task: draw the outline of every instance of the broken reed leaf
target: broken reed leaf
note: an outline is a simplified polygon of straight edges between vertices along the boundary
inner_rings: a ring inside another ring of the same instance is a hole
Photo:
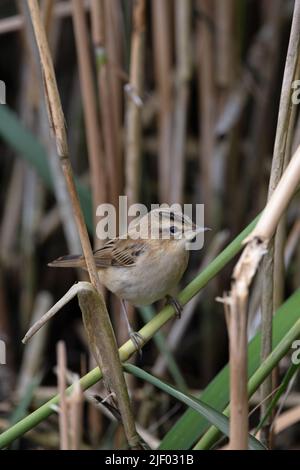
[[[36,322],[32,325],[22,340],[23,344],[26,344],[29,339],[47,322],[65,305],[76,296],[81,289],[86,289],[89,284],[88,282],[79,282],[71,287],[63,297],[49,310]]]

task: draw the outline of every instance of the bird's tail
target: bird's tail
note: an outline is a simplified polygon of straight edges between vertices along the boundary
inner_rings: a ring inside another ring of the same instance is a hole
[[[59,258],[49,263],[48,262],[48,266],[53,267],[65,267],[82,268],[86,268],[86,266],[85,261],[82,255],[67,255],[65,256],[59,257]]]

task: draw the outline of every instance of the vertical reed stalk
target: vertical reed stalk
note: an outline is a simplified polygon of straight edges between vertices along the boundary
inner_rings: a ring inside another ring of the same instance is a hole
[[[185,150],[186,136],[187,118],[189,95],[189,84],[191,76],[191,52],[190,48],[191,42],[191,9],[192,5],[190,0],[181,1],[177,0],[175,4],[176,44],[176,94],[174,114],[173,140],[172,153],[172,168],[170,182],[170,199],[171,203],[182,203],[183,199],[185,175]]]
[[[208,226],[212,211],[212,202],[214,197],[213,190],[213,179],[214,155],[215,138],[214,133],[216,98],[214,64],[213,30],[212,26],[213,20],[213,3],[209,0],[198,0],[197,5],[198,9],[205,15],[206,20],[197,21],[197,63],[198,79],[199,101],[199,112],[201,116],[199,127],[199,154],[200,152],[199,162],[201,167],[200,182],[201,200],[205,205],[205,216]]]
[[[172,130],[172,84],[171,77],[172,73],[171,50],[170,3],[167,1],[154,0],[152,3],[152,23],[153,27],[154,55],[156,77],[160,104],[159,109],[159,145],[158,164],[159,186],[158,192],[160,202],[168,203],[170,199],[171,148]]]
[[[125,192],[128,197],[128,204],[130,205],[138,202],[139,198],[141,177],[140,173],[141,147],[141,102],[134,99],[135,94],[141,97],[143,91],[144,71],[145,37],[145,0],[139,0],[134,4],[133,15],[133,27],[131,44],[130,79],[129,86],[133,92],[133,96],[129,95],[127,99],[126,120],[125,168],[126,180]]]
[[[68,400],[69,408],[70,434],[70,446],[71,450],[78,450],[80,447],[82,435],[83,426],[82,426],[84,398],[80,383],[79,377],[75,379],[74,386],[72,393]]]
[[[215,9],[216,29],[216,46],[215,50],[216,54],[216,75],[218,86],[222,89],[227,89],[232,83],[232,79],[234,76],[234,55],[233,26],[233,21],[234,17],[233,12],[235,6],[234,4],[234,0],[228,0],[225,2],[222,0],[216,0],[215,3],[216,11]]]
[[[112,103],[114,99],[112,95],[112,87],[109,79],[110,75],[108,61],[108,55],[105,38],[104,15],[104,7],[103,0],[92,0],[91,7],[92,38],[93,42],[96,65],[99,103],[104,146],[105,160],[107,166],[108,186],[108,200],[117,207],[118,205],[118,197],[121,192],[120,181],[120,177],[118,169],[120,165],[119,159],[120,157],[120,144],[118,136]]]
[[[93,209],[94,219],[96,216],[96,210],[99,204],[107,201],[106,188],[106,181],[105,168],[103,154],[103,147],[96,105],[97,101],[96,99],[90,53],[88,33],[85,17],[85,11],[82,2],[76,0],[72,0],[73,8],[73,14],[74,26],[77,54],[79,66],[79,73],[82,93],[85,122],[90,168],[90,172],[93,200]]]
[[[114,141],[114,158],[111,163],[110,182],[111,201],[115,203],[117,208],[118,201],[118,197],[122,190],[122,110],[122,89],[121,85],[122,57],[123,50],[122,45],[124,42],[124,34],[121,13],[121,3],[117,0],[102,0],[104,4],[105,40],[105,51],[108,66],[104,69],[106,72],[108,81],[105,84],[109,98],[104,102],[106,111],[108,106],[111,108],[110,115],[112,134]]]
[[[66,391],[66,374],[67,364],[65,343],[63,341],[59,341],[57,345],[57,355],[58,375],[58,379],[59,403],[59,421],[60,443],[60,450],[69,450],[69,440],[68,409]]]
[[[230,301],[230,305],[225,303],[225,314],[229,338],[230,374],[230,408],[231,412],[230,421],[230,437],[229,448],[232,450],[244,450],[248,449],[248,403],[247,380],[247,308],[248,294],[237,284],[233,285],[232,294]]]

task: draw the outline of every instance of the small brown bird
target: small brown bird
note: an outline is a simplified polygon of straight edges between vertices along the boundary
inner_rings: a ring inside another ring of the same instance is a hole
[[[181,312],[181,307],[178,301],[170,295],[173,289],[179,282],[186,269],[189,258],[189,251],[186,244],[195,239],[198,233],[208,229],[196,226],[189,217],[173,210],[160,208],[153,210],[144,216],[127,232],[126,236],[118,237],[107,241],[101,249],[94,251],[94,257],[100,280],[105,287],[120,298],[125,316],[130,337],[138,348],[140,336],[132,330],[128,320],[125,300],[135,306],[149,305],[165,297],[174,307],[179,317]],[[73,267],[86,269],[84,257],[80,255],[62,256],[48,265],[55,267]]]

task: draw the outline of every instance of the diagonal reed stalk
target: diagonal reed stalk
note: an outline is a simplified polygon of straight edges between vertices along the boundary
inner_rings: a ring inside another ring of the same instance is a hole
[[[300,331],[300,320],[298,320],[287,333],[268,357],[263,364],[261,364],[248,381],[247,386],[247,393],[248,397],[251,397],[272,371],[283,357],[287,354],[294,341],[299,337]],[[215,443],[219,436],[219,431],[214,427],[210,427],[209,429],[194,447],[195,450],[200,450],[209,449]],[[222,413],[229,417],[231,408],[229,404]]]
[[[50,124],[54,132],[57,149],[72,203],[75,218],[89,275],[91,283],[97,292],[101,300],[101,286],[95,264],[93,254],[75,186],[71,164],[69,157],[69,152],[64,118],[53,65],[48,43],[37,0],[28,0],[31,17],[39,52],[45,85],[45,96],[48,107]],[[98,345],[100,351],[102,362],[106,364],[107,368],[107,375],[106,380],[109,385],[109,389],[114,392],[120,412],[125,433],[129,446],[133,448],[138,447],[139,439],[135,427],[134,419],[132,413],[127,389],[119,357],[115,338],[109,316],[106,309],[99,309],[99,315],[102,331],[106,333],[104,337],[106,341]]]
[[[189,301],[212,279],[217,275],[228,262],[232,260],[241,249],[243,240],[251,233],[257,222],[256,218],[210,263],[208,267],[203,270],[178,296],[178,300],[184,305]],[[58,404],[59,400],[59,395],[53,398],[15,425],[8,429],[0,435],[0,448],[4,448],[16,439],[24,434],[53,413],[52,405]],[[143,337],[146,344],[153,336],[159,330],[176,314],[174,310],[171,306],[167,306],[159,313],[146,325],[139,331]],[[80,383],[83,390],[90,388],[102,378],[102,374],[98,367],[81,378]],[[135,350],[134,346],[131,341],[127,341],[119,350],[120,359],[122,362],[126,361],[134,354]],[[73,388],[72,386],[67,389],[68,394],[72,393]]]

